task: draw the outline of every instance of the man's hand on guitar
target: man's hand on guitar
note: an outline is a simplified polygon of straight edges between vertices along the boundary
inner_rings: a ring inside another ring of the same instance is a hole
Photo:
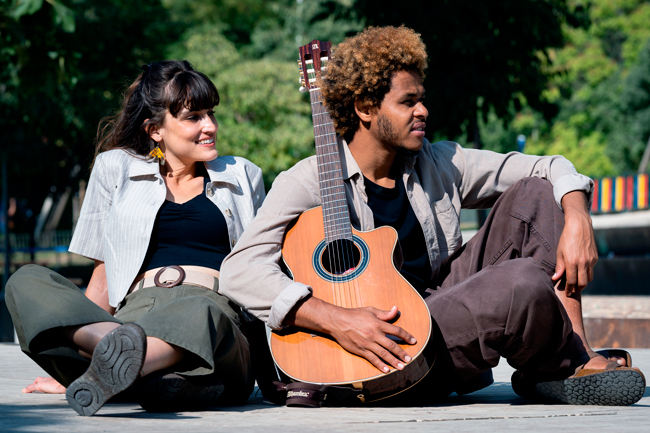
[[[398,307],[393,307],[389,312],[371,307],[352,309],[342,308],[313,297],[310,297],[298,304],[286,318],[284,323],[294,325],[328,334],[335,338],[344,349],[366,359],[379,370],[385,373],[389,371],[388,364],[397,369],[404,369],[404,364],[411,360],[410,356],[388,335],[393,336],[409,344],[415,344],[416,340],[413,336],[403,329],[388,322],[398,317]]]
[[[331,317],[329,333],[338,341],[341,346],[350,352],[365,358],[381,371],[385,373],[389,372],[389,368],[386,363],[400,370],[404,368],[404,362],[409,362],[411,359],[403,349],[392,339],[386,336],[391,335],[411,344],[415,344],[415,338],[403,329],[387,322],[397,317],[398,311],[397,307],[393,307],[389,312],[370,307],[356,309],[349,309],[341,308]]]

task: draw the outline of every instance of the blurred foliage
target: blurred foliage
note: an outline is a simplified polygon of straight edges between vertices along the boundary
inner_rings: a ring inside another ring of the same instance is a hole
[[[482,145],[478,125],[487,121],[491,111],[506,124],[521,107],[523,101],[550,121],[557,112],[557,104],[548,100],[544,92],[551,77],[546,68],[550,63],[550,48],[564,46],[563,25],[579,27],[587,25],[584,8],[578,5],[570,5],[564,0],[529,0],[507,1],[459,0],[434,0],[410,1],[408,7],[396,7],[391,0],[356,0],[357,13],[366,18],[368,24],[382,25],[386,24],[399,25],[403,23],[421,33],[430,57],[426,81],[427,95],[426,103],[430,113],[426,129],[438,136],[457,137],[463,133],[476,148]]]
[[[233,43],[225,38],[218,26],[204,24],[201,28],[188,31],[181,41],[170,49],[172,57],[185,58],[214,81],[219,90],[221,101],[216,110],[216,115],[219,125],[217,148],[221,154],[230,154],[243,156],[253,161],[263,169],[267,186],[269,186],[276,175],[312,153],[313,143],[310,106],[298,89],[298,69],[293,63],[269,58],[251,61],[239,54]]]
[[[87,177],[94,148],[93,141],[98,121],[116,107],[120,92],[139,71],[139,66],[153,58],[163,57],[164,50],[175,37],[174,27],[168,28],[167,12],[157,0],[141,0],[137,2],[122,0],[0,0],[0,123],[2,155],[9,158],[10,195],[29,199],[35,212],[53,184],[61,189],[80,176]]]
[[[220,126],[218,149],[223,154],[244,155],[264,169],[267,188],[278,173],[314,152],[308,95],[298,92],[297,48],[313,39],[331,40],[334,45],[368,25],[406,24],[420,32],[431,57],[426,77],[429,139],[454,139],[467,144],[505,152],[516,149],[517,134],[528,136],[527,153],[563,153],[584,173],[595,176],[635,170],[650,130],[650,0],[525,0],[498,2],[475,0],[414,0],[404,5],[386,0],[125,0],[0,0],[0,125],[2,154],[10,158],[10,194],[29,201],[36,211],[52,184],[61,189],[79,177],[87,177],[94,148],[93,141],[99,119],[118,108],[121,91],[140,73],[139,65],[164,58],[186,59],[216,82],[222,101],[216,112]]]
[[[363,28],[362,21],[354,21],[350,2],[325,0],[273,0],[261,2],[257,0],[242,0],[238,1],[218,0],[203,2],[180,0],[164,0],[172,16],[194,22],[194,26],[186,31],[178,42],[169,47],[169,57],[187,59],[199,70],[207,74],[215,83],[220,92],[221,102],[216,111],[216,117],[220,124],[218,148],[220,153],[247,157],[262,168],[267,188],[279,173],[291,167],[298,161],[314,153],[313,136],[309,98],[298,90],[299,71],[297,65],[298,47],[317,37],[339,43],[349,34],[353,34]]]
[[[162,0],[176,21],[183,22],[189,27],[204,24],[217,24],[225,37],[229,40],[247,57],[260,58],[270,54],[276,58],[290,60],[297,58],[297,47],[302,46],[313,39],[330,40],[334,43],[340,42],[345,37],[355,33],[363,28],[363,21],[358,19],[353,6],[355,0]]]
[[[486,147],[502,151],[516,149],[515,136],[520,133],[528,136],[527,153],[548,154],[562,154],[571,160],[579,171],[595,177],[636,171],[650,134],[650,26],[650,2],[646,0],[592,0],[588,3],[571,0],[571,7],[583,6],[591,24],[587,28],[563,26],[566,42],[563,48],[548,52],[553,63],[547,67],[552,79],[545,93],[546,98],[561,107],[553,122],[548,122],[524,104],[524,108],[518,111],[514,118],[527,119],[504,126],[495,116],[482,126],[482,130],[486,143]]]

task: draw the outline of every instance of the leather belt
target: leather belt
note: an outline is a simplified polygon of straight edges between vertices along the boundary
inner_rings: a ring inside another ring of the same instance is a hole
[[[143,288],[156,286],[158,287],[171,288],[180,285],[192,285],[202,287],[209,290],[214,290],[215,281],[216,277],[209,274],[175,265],[171,265],[145,272],[142,278],[136,280],[131,286],[128,292],[128,294]]]

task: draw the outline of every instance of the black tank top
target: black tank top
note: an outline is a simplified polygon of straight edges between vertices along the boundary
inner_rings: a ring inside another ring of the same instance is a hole
[[[392,226],[398,233],[398,237],[403,254],[404,262],[400,272],[411,284],[417,290],[421,293],[431,285],[430,281],[432,272],[423,231],[419,222],[408,200],[403,180],[398,176],[396,180],[396,186],[391,189],[380,186],[364,178],[364,182],[368,199],[368,205],[373,213],[375,227]]]
[[[221,264],[225,257],[230,251],[229,237],[225,218],[217,206],[207,198],[204,191],[209,179],[205,175],[203,192],[185,203],[179,204],[166,200],[159,210],[155,222],[146,256],[139,272],[142,273],[148,270],[171,265],[193,265],[211,268],[219,271]]]

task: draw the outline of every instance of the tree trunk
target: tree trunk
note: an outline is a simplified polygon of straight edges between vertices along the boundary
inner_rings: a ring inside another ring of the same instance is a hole
[[[641,162],[638,171],[639,174],[645,173],[647,169],[648,165],[650,161],[650,138],[649,136],[647,143]]]

